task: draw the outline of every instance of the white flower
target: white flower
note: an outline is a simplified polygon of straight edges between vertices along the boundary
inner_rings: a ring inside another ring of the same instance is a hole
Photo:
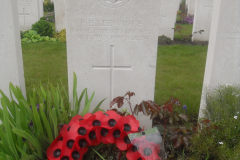
[[[234,119],[237,119],[238,117],[239,116],[234,116]]]
[[[237,97],[239,97],[238,93],[236,96]]]
[[[222,145],[224,143],[222,142],[217,142]]]
[[[239,112],[236,113],[239,114]]]

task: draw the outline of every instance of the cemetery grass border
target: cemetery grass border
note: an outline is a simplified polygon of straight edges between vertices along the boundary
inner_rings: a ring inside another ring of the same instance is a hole
[[[158,46],[158,54],[156,74],[155,95],[155,101],[159,104],[165,103],[171,95],[179,99],[182,104],[186,104],[188,107],[188,116],[195,121],[198,116],[198,111],[200,103],[206,56],[207,50],[207,46],[174,45],[169,46]],[[61,80],[66,90],[68,89],[67,59],[66,48],[66,43],[59,43],[42,42],[29,44],[26,43],[22,44],[24,68],[27,94],[32,94],[32,86],[40,87],[40,81],[45,87],[49,81],[55,86],[61,83],[60,80]]]

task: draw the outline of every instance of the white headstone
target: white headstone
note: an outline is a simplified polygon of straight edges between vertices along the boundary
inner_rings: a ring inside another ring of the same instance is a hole
[[[72,99],[73,71],[76,72],[78,79],[78,92],[81,92],[84,88],[88,88],[89,93],[96,92],[91,110],[103,99],[107,98],[101,107],[105,110],[109,110],[110,101],[115,97],[123,95],[128,91],[136,92],[136,96],[131,99],[133,108],[136,104],[140,104],[142,100],[154,100],[156,64],[157,52],[158,31],[160,18],[160,0],[90,0],[86,1],[72,0],[66,1],[66,23],[67,39],[68,73],[69,91],[70,99]],[[142,125],[149,129],[152,125],[152,121],[149,120],[149,117],[139,116]]]
[[[44,16],[44,6],[43,8],[44,4],[44,1],[42,0],[38,0],[39,2],[39,10],[40,18]]]
[[[188,6],[189,0],[186,0],[185,2],[186,6]]]
[[[199,118],[205,117],[204,116],[202,111],[206,108],[205,97],[204,99],[206,87],[213,88],[221,84],[238,84],[240,80],[240,0],[233,0],[229,1],[223,0],[215,0],[214,3],[212,20],[208,51],[205,72],[203,86],[202,100],[201,101]]]
[[[194,16],[193,31],[193,33],[197,31],[203,30],[205,31],[200,34],[194,34],[193,38],[191,39],[194,41],[209,41],[210,29],[212,16],[213,6],[213,0],[196,0],[196,8]]]
[[[37,22],[40,18],[41,16],[40,5],[39,1],[42,1],[40,0],[18,0],[18,6],[19,18],[20,30],[24,31],[30,29],[31,29],[32,25],[33,24]]]
[[[157,35],[161,36],[164,35],[172,39],[173,41],[174,35],[174,31],[173,29],[175,26],[177,14],[177,12],[179,8],[179,1],[177,0],[161,0],[160,17],[160,21],[159,34]]]
[[[24,95],[25,95],[25,84],[23,68],[22,54],[20,38],[20,33],[18,19],[19,19],[17,5],[18,5],[16,0],[1,0],[0,3],[1,8],[0,13],[0,76],[0,89],[8,96],[10,96],[9,91],[9,85],[11,81],[14,85],[20,86],[22,90]]]
[[[65,28],[66,28],[65,25],[65,0],[55,0],[54,3],[55,19],[55,23],[56,31],[58,31],[58,32]]]
[[[194,15],[195,8],[195,4],[196,0],[188,0],[188,15]]]

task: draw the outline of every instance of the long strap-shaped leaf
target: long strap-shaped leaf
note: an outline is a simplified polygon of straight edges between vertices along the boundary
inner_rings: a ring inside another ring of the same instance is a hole
[[[19,156],[16,149],[14,144],[15,144],[11,129],[11,128],[8,122],[10,122],[7,120],[9,120],[8,118],[9,114],[6,106],[5,99],[7,98],[2,97],[1,100],[1,102],[3,110],[4,115],[3,116],[4,120],[4,124],[6,132],[6,136],[8,143],[9,146],[12,151],[14,156],[15,156],[16,159],[19,159]]]
[[[104,100],[106,100],[106,98],[104,99],[100,102],[99,103],[95,108],[92,113],[93,114],[98,111],[99,107],[100,107]]]
[[[22,130],[18,129],[12,129],[13,132],[21,137],[22,137],[29,141],[33,146],[36,150],[38,154],[41,158],[43,158],[42,155],[43,152],[41,146],[37,141],[38,140],[33,138],[35,137],[33,137],[28,133]]]
[[[51,128],[46,116],[45,117],[45,113],[43,111],[43,107],[40,107],[39,109],[42,119],[44,125],[47,132],[47,133],[50,143],[52,143],[54,139],[52,133]]]
[[[90,109],[90,105],[92,101],[95,94],[95,93],[94,91],[91,97],[88,101],[88,102],[85,106],[81,114],[81,116],[83,116],[87,113],[88,113]],[[84,96],[87,96],[87,92],[86,95]]]

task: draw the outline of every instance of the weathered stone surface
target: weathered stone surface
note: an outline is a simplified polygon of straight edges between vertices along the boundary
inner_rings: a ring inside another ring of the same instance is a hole
[[[177,14],[177,12],[179,8],[179,0],[161,0],[160,18],[160,22],[159,33],[158,35],[160,36],[164,35],[172,39],[173,41],[174,35],[174,31],[173,29],[175,26]]]
[[[197,31],[203,30],[205,31],[201,34],[194,34],[193,38],[191,39],[194,41],[207,41],[209,40],[210,30],[211,22],[212,18],[213,4],[213,0],[196,0],[196,5],[194,17],[193,29],[193,33]]]
[[[226,0],[215,0],[214,3],[212,19],[210,36],[209,43],[207,58],[205,72],[203,86],[203,90],[199,116],[200,118],[204,117],[203,112],[206,106],[205,99],[204,97],[206,92],[206,87],[211,89],[221,84],[238,84],[240,80],[240,71],[239,69],[240,65],[240,61],[239,57],[240,53],[240,1],[238,0],[224,1]]]
[[[78,92],[80,93],[83,89],[87,87],[89,93],[96,92],[93,102],[91,106],[91,111],[102,99],[107,98],[101,107],[105,110],[109,109],[110,101],[115,97],[123,95],[128,91],[136,92],[136,96],[131,99],[133,108],[137,103],[139,104],[143,100],[154,100],[155,81],[157,50],[158,33],[160,18],[160,0],[90,0],[86,1],[72,0],[66,1],[66,20],[67,42],[68,70],[69,94],[72,100],[73,71],[76,72],[78,79]],[[139,116],[142,126],[149,128],[153,125],[147,116]]]
[[[0,65],[0,89],[8,96],[10,96],[9,91],[9,85],[11,81],[14,85],[20,86],[22,90],[24,95],[25,95],[25,84],[23,68],[22,54],[20,38],[19,21],[17,6],[18,5],[16,0],[1,0],[0,3],[1,8],[0,11]]]
[[[188,5],[187,3],[188,9],[188,15],[194,15],[195,8],[195,4],[196,0],[188,0]]]
[[[43,16],[43,7],[40,7],[40,1],[43,1],[41,0],[18,0],[18,6],[19,18],[20,30],[24,31],[30,29],[31,29],[32,25],[33,24],[37,22],[40,18],[42,14]],[[40,11],[41,9],[42,11]]]
[[[65,28],[65,0],[55,0],[54,3],[55,19],[55,23],[56,31],[58,31],[58,32]]]

